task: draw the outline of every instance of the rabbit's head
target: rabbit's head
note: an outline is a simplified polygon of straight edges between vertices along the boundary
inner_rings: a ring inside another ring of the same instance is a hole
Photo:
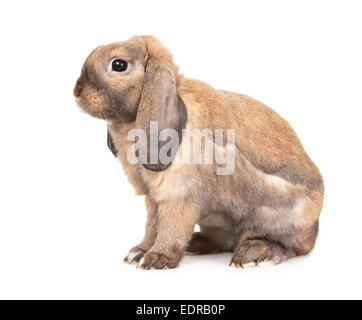
[[[135,121],[135,127],[143,130],[147,133],[149,142],[150,122],[157,121],[159,132],[168,128],[176,130],[180,137],[186,122],[186,109],[181,98],[177,95],[176,88],[181,78],[177,73],[178,69],[174,63],[170,53],[156,38],[149,36],[136,36],[127,41],[101,46],[92,51],[86,60],[82,68],[81,74],[74,89],[74,95],[79,106],[86,112],[95,117],[111,121],[122,123]],[[157,171],[164,170],[170,165],[158,164],[144,164],[146,168]],[[166,142],[158,142],[160,147]]]

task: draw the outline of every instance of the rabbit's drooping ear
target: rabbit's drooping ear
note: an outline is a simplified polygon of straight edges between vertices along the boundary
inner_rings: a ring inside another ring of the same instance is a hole
[[[182,131],[185,127],[187,117],[186,108],[181,98],[177,95],[176,88],[176,82],[175,67],[168,61],[150,56],[146,68],[143,88],[138,109],[136,120],[136,127],[145,131],[147,135],[147,160],[140,161],[145,168],[154,171],[161,171],[165,170],[171,165],[176,153],[178,147],[181,142],[182,136]],[[178,139],[168,139],[168,141],[159,136],[164,129],[171,129],[178,134]],[[158,128],[158,136],[156,144],[151,142],[150,131],[151,123],[154,120],[153,125],[157,124]],[[162,157],[157,156],[157,162],[152,160],[155,153],[159,156],[159,152],[166,143],[169,151],[166,163]]]

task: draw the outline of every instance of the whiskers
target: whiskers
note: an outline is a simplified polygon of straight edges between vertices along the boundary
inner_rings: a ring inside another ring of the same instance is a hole
[[[105,112],[103,111],[99,111],[99,117],[102,119],[106,120],[110,120],[107,116]]]
[[[126,123],[122,117],[119,113],[120,112],[118,112],[111,107],[110,106],[110,110],[116,115],[118,119],[122,121],[123,125],[124,124]]]
[[[107,110],[99,110],[95,116],[96,116],[101,119],[108,121],[116,120],[120,120],[124,125],[126,123],[120,114],[115,110],[111,108]]]

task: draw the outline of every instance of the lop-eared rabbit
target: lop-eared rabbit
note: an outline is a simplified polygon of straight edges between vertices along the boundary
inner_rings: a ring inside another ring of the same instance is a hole
[[[141,269],[164,269],[177,267],[184,253],[205,254],[224,252],[234,252],[229,265],[243,268],[277,264],[292,257],[309,253],[314,248],[319,228],[319,218],[323,202],[324,186],[320,172],[305,152],[296,134],[289,124],[269,107],[245,95],[215,89],[204,82],[186,78],[179,74],[170,52],[153,36],[136,36],[128,40],[98,47],[90,53],[84,64],[74,90],[77,103],[85,112],[108,122],[108,146],[121,163],[137,194],[145,196],[147,219],[144,238],[138,245],[132,248],[124,261],[128,263],[135,263]],[[182,161],[186,154],[193,154],[192,138],[184,138],[194,129],[211,131],[212,135],[202,136],[201,156],[205,155],[206,139],[225,156],[227,144],[233,144],[234,170],[228,174],[218,174],[219,164],[214,161],[206,163]],[[151,156],[168,144],[174,148],[167,152],[168,162],[161,159],[150,161]],[[147,139],[129,139],[129,134],[134,129],[143,130]],[[161,132],[168,128],[177,134],[177,139],[161,139]],[[151,124],[157,124],[156,144],[151,142]],[[221,131],[224,141],[216,143],[212,136]],[[231,143],[226,143],[227,133],[232,129],[234,133]],[[141,161],[140,148],[145,145],[147,151]],[[134,151],[134,161],[130,161],[130,150]],[[196,224],[200,225],[200,232],[193,232]]]

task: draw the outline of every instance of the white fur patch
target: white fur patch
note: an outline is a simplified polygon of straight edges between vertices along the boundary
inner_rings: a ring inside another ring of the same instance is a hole
[[[275,265],[278,263],[276,263],[272,260],[266,260],[268,261],[263,261],[257,264],[258,263],[252,262],[244,264],[241,266],[238,264],[233,263],[232,266],[236,268],[243,268],[243,269],[259,267],[270,267]]]
[[[132,260],[137,256],[137,255],[142,253],[142,251],[139,251],[135,252],[129,252],[129,253],[126,258],[126,260],[125,258],[126,262],[131,264],[133,263],[135,264],[136,262]]]
[[[272,260],[266,260],[268,261],[263,261],[257,264],[259,265],[256,266],[261,267],[270,267],[276,265],[276,263]]]
[[[249,262],[251,263],[244,264],[241,266],[245,269],[248,268],[252,268],[257,266],[255,262]]]
[[[142,264],[143,265],[145,260],[143,259],[145,258],[141,258],[141,259],[138,264],[137,267],[138,268],[142,268]]]
[[[287,192],[288,190],[292,185],[292,184],[287,181],[283,179],[278,176],[265,174],[262,174],[265,182],[269,185],[277,189],[282,192]]]
[[[292,225],[295,225],[296,221],[302,221],[305,214],[305,210],[308,203],[309,199],[305,197],[301,197],[295,202],[294,206],[290,208],[284,207],[277,207],[275,208],[266,206],[260,207],[257,211],[258,220],[264,222],[264,226],[269,229],[273,229],[273,226],[280,230],[284,228],[287,228]]]

